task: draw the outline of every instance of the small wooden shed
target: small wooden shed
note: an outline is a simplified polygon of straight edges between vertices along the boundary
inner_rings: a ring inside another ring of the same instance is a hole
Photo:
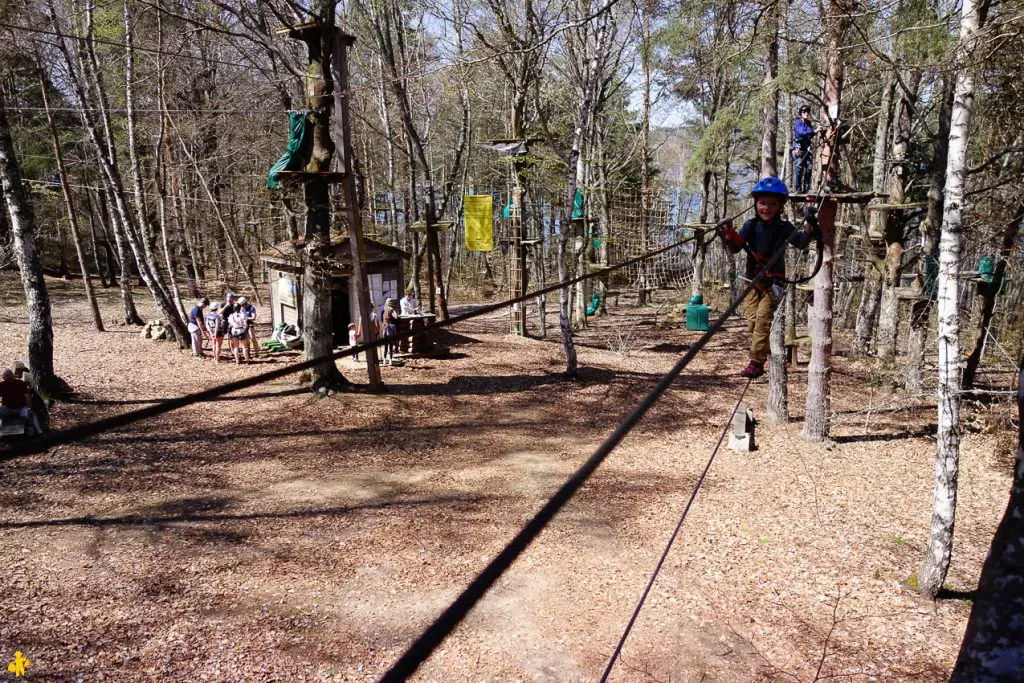
[[[291,241],[284,241],[266,250],[260,256],[267,270],[270,287],[270,308],[273,325],[292,324],[302,328],[302,277],[305,253]],[[348,234],[331,234],[330,258],[332,274],[332,312],[335,346],[348,345],[348,325],[354,322],[358,324],[359,311],[354,288],[349,284],[352,273],[351,249]],[[387,297],[400,298],[404,283],[404,262],[411,255],[401,249],[373,240],[364,238],[367,276],[372,312],[377,311]]]

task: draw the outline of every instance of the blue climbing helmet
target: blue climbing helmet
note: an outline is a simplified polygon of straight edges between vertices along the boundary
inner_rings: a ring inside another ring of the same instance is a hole
[[[777,178],[773,177],[767,177],[758,181],[752,189],[751,194],[755,198],[762,194],[769,194],[778,196],[783,200],[788,199],[789,195],[788,190],[784,182]]]

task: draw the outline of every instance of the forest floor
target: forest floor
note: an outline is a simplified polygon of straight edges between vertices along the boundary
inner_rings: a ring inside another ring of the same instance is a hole
[[[582,381],[562,381],[563,359],[555,324],[545,341],[508,336],[504,314],[460,324],[448,358],[414,360],[383,371],[387,392],[314,398],[290,377],[41,454],[0,461],[0,662],[20,650],[31,660],[29,676],[41,680],[374,680],[529,518],[697,336],[676,324],[658,328],[676,295],[659,291],[656,305],[642,309],[622,305],[578,336]],[[867,362],[851,363],[839,353],[835,360],[833,441],[811,444],[799,438],[806,371],[791,371],[791,424],[758,426],[758,451],[721,451],[635,627],[612,679],[625,681],[868,680],[943,680],[955,661],[981,564],[1007,499],[1012,453],[999,409],[968,416],[975,428],[963,438],[954,558],[945,599],[925,601],[903,585],[923,556],[931,512],[934,405],[900,401]],[[595,680],[603,669],[738,395],[747,337],[738,318],[729,324],[458,629],[420,670],[422,680]],[[295,357],[279,357],[240,367],[193,361],[173,344],[139,339],[138,329],[112,325],[104,335],[94,331],[79,287],[51,279],[57,372],[79,392],[76,401],[55,406],[52,425],[61,429],[275,367]],[[27,326],[19,282],[4,273],[0,278],[0,361],[22,355]],[[758,381],[746,399],[761,417],[768,384]],[[116,290],[101,291],[104,320],[117,317]],[[365,371],[344,368],[351,380],[365,381]],[[140,289],[144,317],[157,317]]]

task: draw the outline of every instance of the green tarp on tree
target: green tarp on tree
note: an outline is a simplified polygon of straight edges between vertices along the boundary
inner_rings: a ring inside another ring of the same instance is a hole
[[[580,189],[576,189],[574,197],[573,208],[571,216],[572,219],[578,219],[583,218],[584,212],[584,197],[582,192]]]
[[[268,174],[267,187],[276,190],[279,186],[277,176],[280,171],[300,171],[308,164],[312,141],[311,130],[306,111],[290,111],[289,115],[290,119],[290,132],[289,141],[283,154],[271,168]]]

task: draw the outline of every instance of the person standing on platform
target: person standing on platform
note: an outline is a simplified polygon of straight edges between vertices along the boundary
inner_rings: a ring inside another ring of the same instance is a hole
[[[772,259],[787,243],[800,250],[806,250],[819,223],[814,215],[805,217],[800,229],[782,217],[782,209],[788,198],[788,190],[782,181],[772,176],[756,182],[751,194],[755,202],[756,216],[746,221],[739,231],[735,230],[731,218],[718,223],[719,234],[732,254],[744,248],[747,252],[745,279],[753,280],[765,269],[748,293],[743,306],[751,335],[750,358],[748,365],[738,374],[752,380],[765,375],[764,365],[770,353],[770,332],[776,307],[785,294],[786,263],[784,251],[772,264]]]
[[[799,116],[793,123],[794,143],[793,148],[795,183],[795,191],[799,193],[806,193],[810,191],[811,179],[813,172],[813,165],[812,146],[815,129],[811,121],[811,109],[809,105],[802,105],[799,110]]]

